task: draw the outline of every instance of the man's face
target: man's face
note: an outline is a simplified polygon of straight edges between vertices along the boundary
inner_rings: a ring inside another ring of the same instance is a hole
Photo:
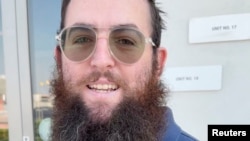
[[[151,44],[146,44],[144,51],[141,57],[137,62],[128,65],[117,60],[110,53],[108,36],[109,28],[122,25],[134,25],[145,37],[149,37],[152,31],[149,7],[146,0],[112,0],[108,1],[96,0],[71,0],[68,6],[65,19],[65,27],[69,27],[78,24],[90,25],[97,29],[96,49],[90,58],[83,62],[76,63],[69,60],[57,50],[56,54],[57,58],[59,56],[62,68],[63,80],[67,87],[75,97],[79,97],[85,106],[89,109],[91,117],[100,120],[106,120],[110,118],[112,112],[123,100],[126,97],[137,99],[140,97],[139,93],[135,95],[135,91],[140,88],[143,89],[144,85],[152,75],[152,59],[153,57]],[[165,58],[160,55],[160,59],[157,59],[161,70]],[[104,30],[97,31],[100,28]]]

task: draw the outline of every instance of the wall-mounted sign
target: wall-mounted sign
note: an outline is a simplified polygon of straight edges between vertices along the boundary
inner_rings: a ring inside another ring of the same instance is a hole
[[[192,43],[200,43],[211,42],[226,41],[245,40],[250,39],[250,13],[248,14],[242,14],[226,15],[209,17],[195,18],[190,19],[189,24],[189,42]]]
[[[222,86],[222,66],[218,65],[214,66],[201,66],[189,67],[185,67],[167,68],[164,73],[164,79],[168,85],[171,91],[205,91],[216,90],[220,90]]]

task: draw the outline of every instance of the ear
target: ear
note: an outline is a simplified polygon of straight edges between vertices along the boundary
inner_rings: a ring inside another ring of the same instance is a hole
[[[54,53],[54,57],[57,64],[57,66],[61,66],[62,62],[61,58],[62,60],[61,55],[61,51],[59,46],[58,44],[55,48]]]
[[[158,65],[157,69],[158,73],[157,71],[158,77],[160,77],[163,71],[165,64],[165,63],[167,59],[167,52],[166,48],[162,47],[161,47],[157,49],[157,57]]]

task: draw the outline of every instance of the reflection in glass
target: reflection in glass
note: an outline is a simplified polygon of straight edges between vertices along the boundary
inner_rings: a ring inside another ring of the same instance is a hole
[[[50,81],[51,75],[54,69],[54,50],[56,43],[55,36],[59,27],[60,18],[60,14],[61,0],[40,0],[36,1],[32,0],[28,0],[28,17],[29,33],[29,37],[31,69],[32,90],[33,98],[33,103],[34,125],[35,129],[34,130],[35,141],[43,141],[39,135],[39,125],[43,120],[51,117],[52,105],[52,101],[53,99],[49,91]]]

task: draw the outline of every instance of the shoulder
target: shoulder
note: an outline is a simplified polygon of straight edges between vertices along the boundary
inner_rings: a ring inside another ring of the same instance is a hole
[[[181,131],[179,135],[176,139],[176,141],[199,141],[196,139],[192,136],[184,131]]]
[[[164,136],[163,141],[199,141],[191,135],[180,128],[181,127],[177,125],[174,120],[172,112],[170,108],[166,108],[166,120],[167,124],[166,131],[164,134]]]

